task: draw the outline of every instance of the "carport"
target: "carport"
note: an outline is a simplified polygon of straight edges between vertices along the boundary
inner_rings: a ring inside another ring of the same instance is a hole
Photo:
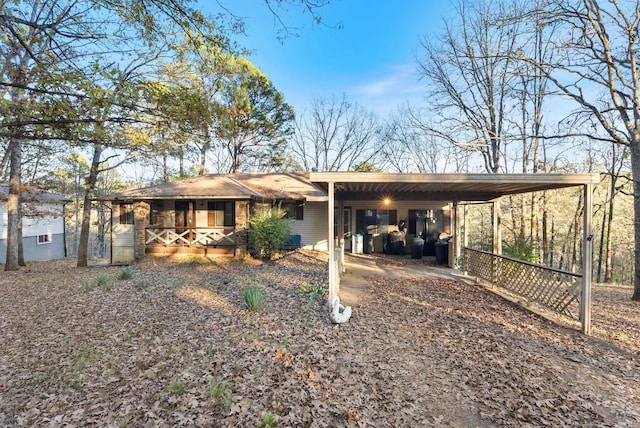
[[[572,287],[576,288],[576,299],[580,304],[579,315],[583,332],[589,335],[591,328],[591,282],[593,241],[592,222],[593,186],[599,182],[599,174],[413,174],[346,172],[311,172],[309,180],[324,188],[328,196],[329,300],[339,294],[344,248],[342,222],[335,222],[335,211],[342,212],[345,201],[377,201],[388,198],[398,201],[435,201],[448,204],[451,210],[451,252],[454,256],[449,265],[455,267],[464,250],[465,270],[474,267],[470,272],[491,282],[502,283],[513,278],[513,272],[520,272],[521,279],[533,272],[543,272],[533,278],[546,278],[547,286],[562,274],[567,274],[568,293]],[[582,187],[584,195],[582,248],[582,272],[578,275],[529,264],[524,268],[510,266],[503,268],[501,251],[500,216],[500,200],[504,196],[570,187]],[[487,202],[493,204],[492,226],[493,230],[493,251],[489,253],[478,253],[461,246],[459,227],[459,205],[471,202]]]

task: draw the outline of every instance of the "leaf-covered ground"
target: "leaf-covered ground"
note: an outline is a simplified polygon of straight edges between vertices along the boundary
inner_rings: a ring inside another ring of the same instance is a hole
[[[607,287],[594,289],[594,333],[607,340],[582,335],[574,329],[547,321],[478,287],[444,280],[369,278],[363,298],[347,325],[331,325],[322,299],[317,298],[317,285],[326,281],[326,258],[322,254],[295,252],[272,264],[249,261],[185,259],[181,261],[151,258],[128,268],[133,276],[120,280],[125,267],[74,268],[72,260],[32,264],[18,272],[0,272],[0,426],[241,426],[457,426],[461,427],[524,426],[640,426],[640,357],[639,306],[629,300],[630,290]],[[243,291],[249,285],[259,285],[267,296],[264,308],[254,313],[244,308]]]

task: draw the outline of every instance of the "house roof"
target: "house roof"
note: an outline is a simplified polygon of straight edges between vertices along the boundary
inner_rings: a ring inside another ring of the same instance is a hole
[[[72,201],[69,199],[64,196],[46,191],[36,186],[28,185],[21,185],[21,201],[28,201],[47,202],[56,203],[67,203]],[[8,200],[9,184],[4,182],[0,184],[0,200],[4,201]]]
[[[296,200],[305,199],[309,201],[327,201],[327,194],[317,185],[310,182],[307,175],[298,173],[237,173],[235,174],[214,174],[189,178],[136,189],[132,189],[110,195],[103,199],[115,201],[174,199],[289,199]]]
[[[382,197],[390,197],[397,200],[423,199],[443,201],[491,201],[506,195],[570,187],[597,183],[601,180],[598,174],[408,174],[353,172],[312,172],[309,176],[311,181],[320,185],[326,192],[329,183],[333,183],[337,199],[378,199]]]
[[[168,183],[128,190],[110,195],[104,199],[112,201],[174,199],[285,199],[315,201],[327,201],[328,183],[334,183],[336,199],[367,200],[391,197],[397,200],[425,199],[437,201],[491,201],[506,195],[578,186],[599,183],[599,174],[412,174],[352,172],[313,172],[308,174],[300,173],[253,173],[215,174],[193,177]]]

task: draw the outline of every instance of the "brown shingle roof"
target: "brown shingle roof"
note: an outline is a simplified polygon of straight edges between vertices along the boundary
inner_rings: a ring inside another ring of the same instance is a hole
[[[164,199],[289,199],[326,200],[326,194],[319,186],[310,182],[305,174],[295,173],[239,173],[235,174],[214,174],[194,177],[167,183],[119,192],[105,197],[106,200],[141,200]]]

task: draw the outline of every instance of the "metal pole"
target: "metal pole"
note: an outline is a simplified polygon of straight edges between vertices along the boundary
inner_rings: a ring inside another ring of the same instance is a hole
[[[344,225],[344,200],[340,199],[338,202],[338,215],[336,216],[338,223],[338,254],[339,262],[338,267],[339,269],[338,274],[340,275],[346,271],[345,266],[345,260],[344,256],[345,246],[345,241],[344,237],[345,233]],[[339,289],[339,282],[338,287]]]
[[[334,182],[329,182],[328,185],[328,240],[329,264],[329,302],[338,294],[338,286],[336,278],[335,242],[334,229],[335,202],[334,197]]]
[[[503,254],[502,253],[501,217],[501,209],[500,200],[493,201],[492,214],[493,238],[493,253],[499,255]]]
[[[593,250],[593,232],[592,227],[593,205],[593,197],[592,184],[584,184],[583,228],[582,263],[582,285],[580,307],[580,317],[582,324],[582,332],[587,335],[591,334],[591,296],[592,274]]]

